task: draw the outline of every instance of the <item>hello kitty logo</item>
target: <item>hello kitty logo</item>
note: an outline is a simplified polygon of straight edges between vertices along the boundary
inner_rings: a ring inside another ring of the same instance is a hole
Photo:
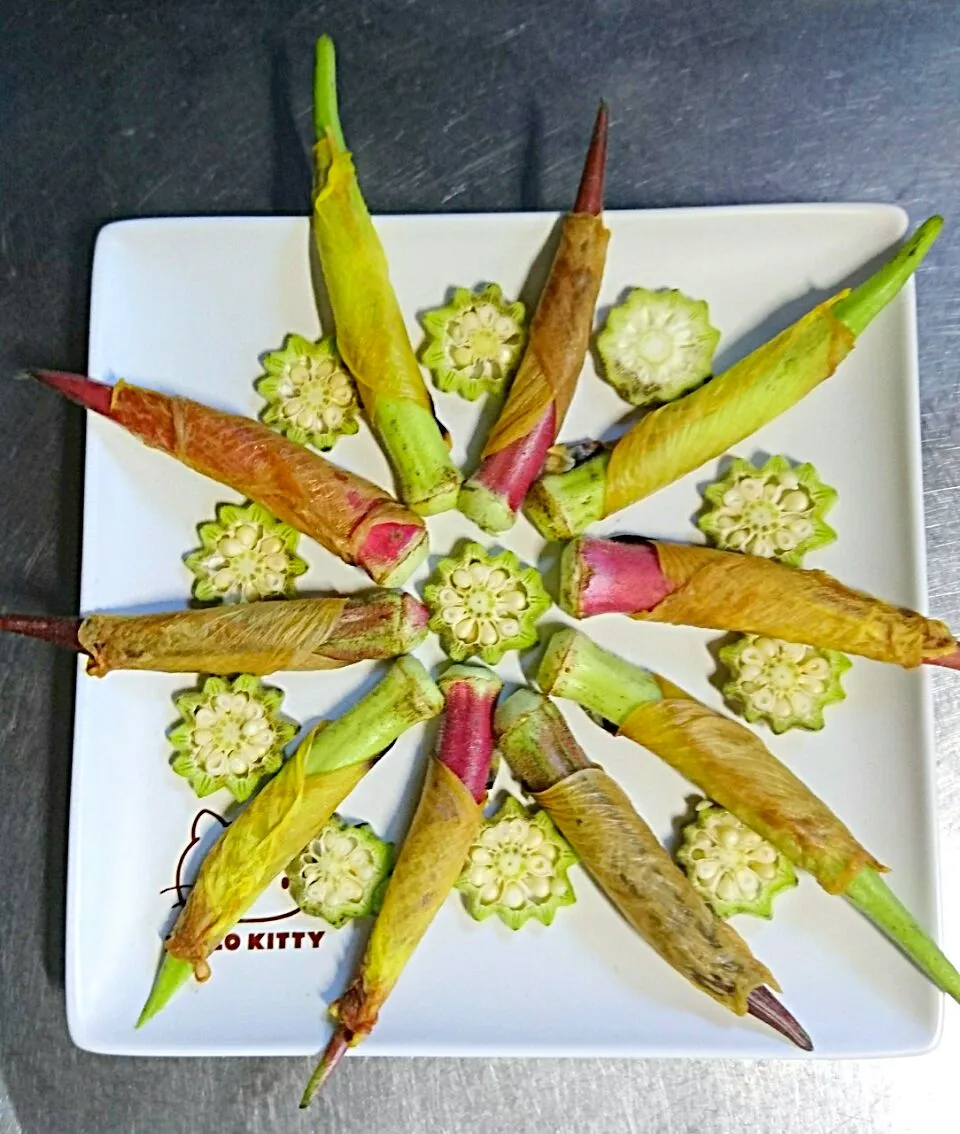
[[[174,883],[160,891],[161,895],[173,893],[177,897],[172,908],[177,909],[184,905],[202,855],[193,855],[194,849],[203,844],[207,850],[229,824],[228,820],[209,808],[204,808],[196,814],[191,824],[188,841],[176,863]],[[245,946],[248,951],[267,951],[318,947],[324,934],[324,930],[296,930],[231,932],[216,950],[236,951]],[[240,919],[237,926],[260,925],[282,922],[303,914],[295,904],[290,907],[286,893],[290,887],[286,877],[281,877],[278,886],[272,886],[258,903],[258,908],[265,903],[278,905],[278,911]]]

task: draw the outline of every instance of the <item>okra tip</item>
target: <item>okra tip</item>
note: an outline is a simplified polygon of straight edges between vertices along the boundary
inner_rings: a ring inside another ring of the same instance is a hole
[[[960,973],[935,942],[920,925],[904,904],[899,900],[879,873],[871,867],[864,867],[853,879],[844,893],[848,901],[884,933],[939,989],[960,1003]]]
[[[22,372],[22,376],[31,377],[87,409],[109,416],[113,395],[113,387],[85,376],[71,373],[41,369],[33,369]]]
[[[160,1012],[193,974],[193,968],[190,962],[175,957],[168,952],[164,952],[164,956],[147,999],[136,1023],[136,1029],[141,1027]]]
[[[330,1040],[320,1060],[312,1074],[304,1090],[299,1103],[299,1108],[304,1109],[309,1106],[313,1098],[336,1068],[349,1048],[351,1036],[345,1028],[337,1028]]]
[[[316,135],[318,142],[324,139],[329,131],[340,150],[347,149],[339,117],[336,81],[336,57],[333,39],[328,35],[323,35],[317,39],[315,58],[314,85],[314,118]]]
[[[943,225],[943,218],[937,214],[926,219],[894,254],[871,276],[834,305],[832,314],[856,335],[860,334],[896,295],[917,269],[938,237]]]
[[[38,639],[77,652],[85,652],[79,640],[79,631],[83,620],[75,617],[63,617],[36,615],[0,614],[0,632],[13,633]]]
[[[748,998],[748,1014],[765,1023],[801,1049],[808,1052],[813,1050],[813,1043],[809,1035],[790,1012],[786,1009],[766,987],[760,986],[752,990]]]
[[[571,212],[599,216],[603,208],[604,183],[609,119],[607,103],[601,99],[598,109],[577,195]]]

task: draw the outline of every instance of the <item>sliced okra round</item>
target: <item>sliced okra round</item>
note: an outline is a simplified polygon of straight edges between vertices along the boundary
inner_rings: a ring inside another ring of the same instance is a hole
[[[184,557],[185,564],[195,577],[193,595],[204,602],[247,602],[259,599],[292,595],[295,590],[295,579],[308,570],[308,564],[295,553],[301,536],[294,528],[281,522],[258,503],[245,506],[224,504],[217,507],[216,519],[197,526],[202,546]]]
[[[524,808],[513,796],[508,796],[495,815],[486,820],[470,850],[456,887],[463,895],[467,910],[474,919],[480,921],[496,914],[510,929],[518,929],[532,918],[550,926],[559,907],[575,903],[577,899],[566,871],[578,861],[571,847],[559,833],[545,810]]]
[[[721,333],[710,324],[708,306],[705,301],[692,299],[675,289],[658,291],[637,288],[630,292],[625,301],[611,310],[604,326],[597,336],[597,350],[601,360],[603,378],[629,403],[639,406],[670,402],[700,384],[711,374],[714,352]]]
[[[313,342],[295,334],[289,334],[280,350],[267,353],[262,360],[266,374],[255,382],[256,389],[267,403],[260,415],[262,421],[298,444],[309,445],[321,451],[331,449],[340,437],[357,433],[359,405],[355,383],[343,364],[332,336]]]
[[[176,752],[170,764],[174,772],[188,780],[197,795],[203,797],[222,788],[227,788],[238,801],[247,799],[259,783],[276,772],[283,762],[285,746],[298,731],[297,724],[279,714],[284,695],[279,689],[263,685],[259,678],[251,675],[240,675],[232,681],[219,677],[207,677],[199,688],[173,698],[181,719],[167,735]]]
[[[793,465],[784,455],[774,455],[761,467],[741,458],[735,459],[725,476],[707,487],[704,494],[708,507],[697,524],[717,548],[776,559],[793,566],[801,566],[805,554],[833,542],[837,535],[823,518],[837,500],[837,492],[822,481],[815,467],[808,463]]]
[[[723,695],[751,724],[763,720],[778,734],[796,727],[812,730],[824,728],[824,708],[845,698],[841,680],[843,674],[852,667],[850,660],[841,652],[750,634],[719,650],[719,658],[731,677],[723,686]]]
[[[292,896],[302,912],[321,919],[336,929],[351,920],[373,915],[378,911],[384,889],[394,862],[394,845],[378,837],[367,823],[351,825],[335,814],[289,865],[285,872]]]
[[[698,803],[696,820],[683,830],[683,841],[675,856],[695,888],[720,917],[725,918],[741,912],[767,918],[772,917],[772,903],[777,894],[797,884],[797,875],[791,862],[772,845],[726,810],[708,800]]]
[[[536,622],[552,604],[536,569],[522,565],[512,552],[489,553],[479,543],[467,542],[456,556],[440,560],[432,581],[424,588],[424,600],[430,612],[429,627],[437,633],[443,647],[453,660],[462,661],[473,654],[490,665],[497,664],[507,651],[526,649],[537,641]]]
[[[513,374],[520,360],[526,336],[524,304],[505,300],[498,284],[489,284],[479,292],[457,287],[450,304],[425,312],[420,319],[428,338],[421,350],[421,359],[431,372],[436,385],[445,392],[456,393],[471,401],[476,400],[481,394],[502,389]]]

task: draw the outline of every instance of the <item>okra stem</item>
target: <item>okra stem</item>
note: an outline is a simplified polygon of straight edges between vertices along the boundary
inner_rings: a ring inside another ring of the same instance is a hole
[[[597,645],[585,634],[573,628],[566,628],[556,632],[550,640],[537,673],[537,682],[546,694],[576,701],[607,721],[619,725],[641,704],[662,699],[662,693],[652,673],[621,658]]]
[[[552,541],[568,540],[605,516],[605,498],[608,468],[612,451],[602,447],[590,456],[576,462],[567,472],[542,474],[534,483],[525,499],[524,513],[540,534]]]
[[[307,775],[325,774],[370,759],[382,752],[400,735],[415,724],[437,715],[443,708],[443,696],[419,660],[407,654],[395,661],[377,686],[341,716],[316,732],[306,758],[304,770]]]
[[[646,540],[621,540],[580,537],[567,543],[561,556],[559,606],[579,619],[609,612],[632,613],[651,609],[675,588],[662,572],[654,546]]]
[[[446,700],[436,751],[438,757],[464,784],[478,803],[485,798],[494,744],[493,733],[493,709],[503,683],[493,671],[477,665],[451,665],[437,681]]]
[[[505,754],[512,770],[530,792],[541,792],[580,770],[593,765],[575,739],[555,706],[531,689],[521,688],[503,702],[497,710],[495,721],[496,732],[501,744],[506,744]]]
[[[532,430],[523,437],[484,459],[479,469],[461,488],[458,499],[458,509],[488,533],[497,534],[510,529],[515,521],[515,517],[536,474],[526,475],[530,469],[540,470],[557,433],[556,406],[552,402]]]

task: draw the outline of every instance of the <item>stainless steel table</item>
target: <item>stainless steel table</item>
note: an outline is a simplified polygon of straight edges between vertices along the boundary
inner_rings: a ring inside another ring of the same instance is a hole
[[[318,32],[332,31],[341,49],[343,97],[371,208],[380,212],[565,207],[598,94],[608,97],[613,115],[608,200],[610,207],[845,199],[900,202],[917,218],[937,209],[952,223],[919,277],[919,310],[931,609],[960,626],[960,462],[958,268],[960,261],[960,38],[957,0],[780,0],[698,3],[565,0],[339,1],[168,0],[164,3],[0,2],[0,604],[69,613],[76,605],[82,436],[77,414],[9,380],[23,364],[84,366],[90,255],[98,226],[120,216],[205,213],[304,212],[308,206],[311,49]],[[0,642],[0,1064],[0,1134],[182,1134],[319,1130],[389,1134],[462,1131],[598,1134],[761,1131],[813,1134],[957,1129],[955,1081],[960,1060],[960,1010],[949,1004],[942,1047],[930,1056],[901,1061],[790,1063],[351,1059],[307,1118],[294,1110],[306,1063],[298,1060],[144,1060],[99,1058],[74,1050],[66,1035],[63,1001],[63,902],[73,663],[34,643]],[[936,674],[946,946],[960,953],[960,682]]]

